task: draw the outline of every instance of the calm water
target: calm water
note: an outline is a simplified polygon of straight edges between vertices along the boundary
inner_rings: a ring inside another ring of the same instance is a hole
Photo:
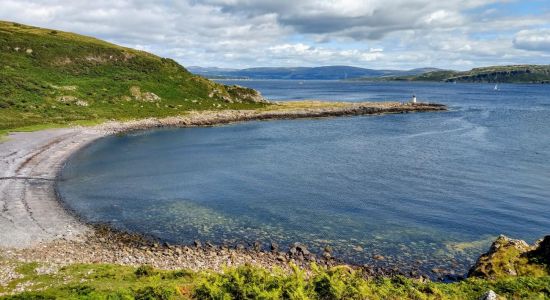
[[[356,263],[371,263],[373,254],[383,254],[387,259],[377,264],[415,265],[427,270],[438,266],[462,272],[501,233],[532,242],[550,231],[550,85],[501,85],[499,92],[486,84],[392,83],[358,83],[315,81],[225,81],[259,89],[269,99],[386,100],[405,100],[414,93],[421,99],[450,105],[451,112],[337,118],[331,119],[254,122],[211,128],[165,129],[104,138],[75,155],[65,167],[59,186],[60,193],[69,206],[90,222],[107,222],[119,228],[149,234],[173,243],[191,243],[194,239],[233,244],[258,240],[286,245],[297,241],[306,243],[314,251],[326,245],[332,245],[338,255]]]

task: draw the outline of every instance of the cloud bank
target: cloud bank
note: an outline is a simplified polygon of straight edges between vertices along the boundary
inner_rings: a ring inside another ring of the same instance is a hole
[[[173,58],[186,65],[230,67],[269,66],[309,66],[342,64],[375,68],[409,68],[429,66],[460,69],[484,65],[522,63],[547,63],[550,53],[550,10],[543,1],[533,0],[528,3],[509,0],[452,0],[442,1],[420,0],[316,0],[288,1],[218,0],[156,1],[134,0],[109,1],[28,0],[0,0],[0,19],[91,35],[116,43],[153,52],[159,55]]]

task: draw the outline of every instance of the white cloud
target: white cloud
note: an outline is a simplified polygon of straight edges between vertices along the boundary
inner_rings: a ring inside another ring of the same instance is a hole
[[[515,47],[519,49],[529,50],[536,51],[543,51],[550,52],[550,29],[539,29],[537,30],[523,30],[517,33],[513,41]]]
[[[536,12],[525,15],[505,16],[493,4],[504,5],[511,0],[300,0],[257,1],[251,0],[166,0],[162,1],[128,0],[115,1],[111,0],[78,1],[70,0],[0,0],[0,18],[27,24],[64,30],[95,36],[112,42],[153,52],[159,55],[171,57],[186,65],[232,67],[285,65],[289,66],[341,64],[381,68],[408,68],[429,66],[444,67],[456,67],[455,63],[471,66],[509,63],[544,63],[549,57],[548,31],[550,15]]]

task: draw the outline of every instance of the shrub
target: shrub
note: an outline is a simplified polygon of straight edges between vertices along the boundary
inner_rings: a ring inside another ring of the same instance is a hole
[[[134,273],[138,278],[142,277],[146,277],[154,275],[157,273],[152,266],[146,265],[141,265],[143,266],[139,266]]]
[[[148,286],[148,287],[143,288],[138,290],[134,292],[134,296],[136,300],[166,300],[171,299],[174,294],[174,291],[165,288]]]

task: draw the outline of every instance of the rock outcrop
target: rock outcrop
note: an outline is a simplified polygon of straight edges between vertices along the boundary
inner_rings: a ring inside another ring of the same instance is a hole
[[[495,279],[508,276],[544,276],[549,274],[549,269],[548,264],[550,257],[550,235],[538,241],[535,245],[530,245],[524,241],[509,238],[501,234],[491,246],[488,252],[480,256],[477,262],[469,271],[468,276]]]
[[[133,86],[129,88],[130,92],[130,93],[135,100],[147,102],[157,102],[161,100],[161,97],[151,92],[141,92],[141,90],[139,86]]]
[[[550,266],[550,235],[548,235],[543,238],[537,241],[535,245],[535,250],[534,250],[527,254],[531,261],[536,262],[537,262]]]
[[[263,103],[267,102],[265,98],[258,91],[253,89],[235,85],[231,86],[224,86],[231,99],[236,102],[253,103]]]

